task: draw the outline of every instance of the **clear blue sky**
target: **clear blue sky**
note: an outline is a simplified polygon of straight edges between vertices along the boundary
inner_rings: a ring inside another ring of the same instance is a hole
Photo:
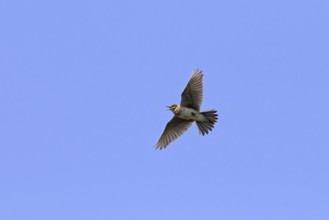
[[[109,220],[141,219],[146,220],[199,219],[252,220],[328,220],[329,214],[329,1],[161,1],[10,1],[0,1],[0,219],[7,220]],[[206,137],[199,136],[195,125],[163,151],[155,150],[154,145],[172,114],[164,106],[180,102],[180,96],[194,67],[204,70],[204,100],[202,109],[217,108],[219,113],[219,120],[214,130]]]

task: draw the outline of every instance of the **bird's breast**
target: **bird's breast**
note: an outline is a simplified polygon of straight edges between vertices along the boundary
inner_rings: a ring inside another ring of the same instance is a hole
[[[176,116],[182,119],[189,120],[196,120],[197,116],[198,118],[199,112],[191,108],[179,106],[181,107],[178,109],[177,110],[179,111],[176,111]]]

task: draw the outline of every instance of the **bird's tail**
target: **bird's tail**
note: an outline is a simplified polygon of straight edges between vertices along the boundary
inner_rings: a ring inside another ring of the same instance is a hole
[[[199,133],[203,135],[203,136],[209,132],[214,128],[214,125],[217,121],[218,117],[217,110],[213,109],[200,113],[208,120],[202,121],[196,121],[197,127],[198,125]]]

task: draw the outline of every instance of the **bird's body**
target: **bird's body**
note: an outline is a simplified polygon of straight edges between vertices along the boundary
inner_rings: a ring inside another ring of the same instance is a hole
[[[181,95],[181,101],[180,105],[174,104],[166,107],[173,112],[174,116],[167,124],[156,145],[160,149],[164,148],[181,135],[189,128],[194,121],[195,121],[198,127],[200,134],[204,135],[211,131],[217,121],[217,111],[213,109],[208,111],[200,112],[200,107],[202,102],[203,94],[203,90],[202,79],[203,75],[202,72],[197,69],[192,71],[191,77],[186,87]]]
[[[202,122],[207,120],[205,116],[198,111],[192,108],[182,106],[178,105],[173,111],[173,112],[175,115],[177,117],[181,119],[187,120],[198,121]]]

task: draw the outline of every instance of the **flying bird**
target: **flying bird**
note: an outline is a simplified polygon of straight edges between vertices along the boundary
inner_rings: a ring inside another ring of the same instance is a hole
[[[167,124],[164,130],[155,146],[160,150],[165,148],[173,141],[183,134],[192,124],[195,120],[200,134],[204,135],[209,133],[213,128],[218,119],[217,110],[213,109],[206,111],[200,112],[200,107],[202,103],[203,93],[203,84],[202,79],[203,77],[202,70],[197,69],[193,69],[191,76],[184,90],[181,95],[181,100],[180,105],[174,104],[167,106],[169,110],[173,112],[174,116]]]

